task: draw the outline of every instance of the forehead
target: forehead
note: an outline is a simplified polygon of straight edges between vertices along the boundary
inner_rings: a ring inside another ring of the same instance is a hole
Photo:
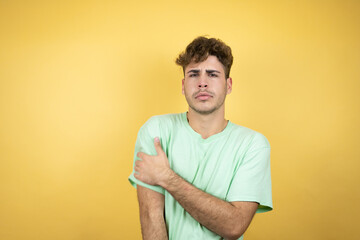
[[[214,56],[210,55],[205,61],[196,63],[195,62],[191,62],[187,67],[186,65],[185,72],[186,72],[192,69],[196,69],[203,70],[209,69],[216,70],[222,72],[224,71],[224,67],[222,63],[220,62],[216,56]]]

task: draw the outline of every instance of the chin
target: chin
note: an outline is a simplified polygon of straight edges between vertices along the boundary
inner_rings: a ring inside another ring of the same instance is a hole
[[[208,115],[216,111],[218,109],[216,108],[198,108],[192,107],[190,106],[191,109],[197,113],[203,115]]]

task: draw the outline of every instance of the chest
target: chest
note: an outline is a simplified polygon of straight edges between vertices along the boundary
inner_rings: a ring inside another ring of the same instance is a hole
[[[183,138],[173,138],[168,147],[167,153],[171,168],[179,175],[187,181],[198,188],[219,198],[224,199],[235,173],[241,162],[242,154],[238,147],[225,139],[221,139],[209,142]]]

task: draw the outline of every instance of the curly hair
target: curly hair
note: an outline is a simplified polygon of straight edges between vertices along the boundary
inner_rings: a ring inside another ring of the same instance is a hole
[[[212,38],[208,38],[201,36],[195,39],[187,46],[185,51],[180,54],[176,60],[176,64],[182,66],[184,74],[185,72],[185,68],[192,62],[198,63],[206,60],[209,55],[216,56],[221,63],[224,67],[225,75],[226,78],[229,78],[230,70],[233,62],[233,58],[231,48],[224,43],[224,42],[219,39]]]

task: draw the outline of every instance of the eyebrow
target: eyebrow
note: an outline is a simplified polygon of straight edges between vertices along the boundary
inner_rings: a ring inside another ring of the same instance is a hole
[[[191,72],[195,73],[199,73],[201,71],[198,69],[193,69],[191,70],[190,70],[186,73],[191,73]]]
[[[207,73],[211,73],[215,72],[218,73],[222,73],[220,71],[214,70],[206,70]]]
[[[188,71],[187,74],[192,72],[193,73],[198,73],[201,71],[198,69],[192,69]],[[214,73],[215,72],[220,73],[222,72],[215,70],[213,70],[209,69],[211,70],[206,70],[207,73]]]

